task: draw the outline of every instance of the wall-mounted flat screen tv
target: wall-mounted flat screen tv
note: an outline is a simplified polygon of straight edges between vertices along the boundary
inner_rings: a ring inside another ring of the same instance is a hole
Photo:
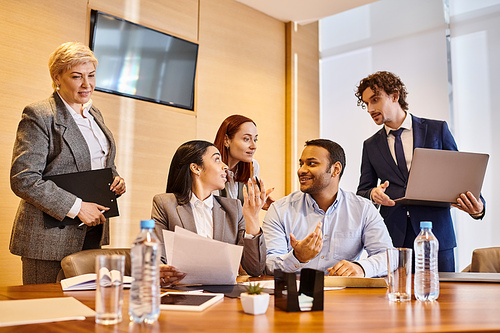
[[[96,73],[96,90],[186,109],[194,111],[194,93],[198,48],[197,44],[128,21],[96,10],[91,10],[90,47],[93,51],[99,63]]]

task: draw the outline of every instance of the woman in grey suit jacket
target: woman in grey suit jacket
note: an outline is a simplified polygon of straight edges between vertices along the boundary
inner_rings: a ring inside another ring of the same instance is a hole
[[[90,98],[94,89],[97,61],[90,49],[83,44],[70,42],[60,45],[50,57],[49,66],[54,92],[48,99],[27,106],[24,110],[18,128],[14,146],[11,170],[11,188],[21,200],[13,225],[10,244],[11,253],[21,256],[23,271],[23,284],[55,282],[60,268],[60,262],[65,256],[84,249],[96,248],[109,243],[108,222],[102,213],[109,208],[90,202],[84,202],[79,198],[57,186],[54,182],[43,180],[48,176],[110,167],[115,178],[110,187],[118,196],[126,191],[124,180],[118,175],[114,162],[116,148],[112,134],[106,126],[99,110],[93,106]],[[59,222],[58,226],[50,228],[44,222],[44,215],[61,221],[67,217],[80,219],[71,224]]]
[[[167,193],[156,195],[153,200],[152,217],[155,221],[155,231],[163,244],[163,230],[174,231],[175,225],[207,237],[232,244],[244,245],[241,264],[247,273],[253,276],[261,275],[265,267],[265,246],[258,215],[260,210],[266,201],[267,195],[262,181],[258,184],[250,179],[247,184],[248,192],[244,190],[245,203],[242,208],[241,201],[234,199],[215,196],[211,192],[225,188],[227,165],[223,163],[218,149],[211,142],[195,140],[187,142],[180,146],[174,155],[170,167],[167,184]],[[185,276],[170,266],[162,265],[160,269],[160,274],[162,285],[168,285],[181,279]],[[165,254],[161,260],[165,263]],[[165,247],[161,246],[163,252]]]

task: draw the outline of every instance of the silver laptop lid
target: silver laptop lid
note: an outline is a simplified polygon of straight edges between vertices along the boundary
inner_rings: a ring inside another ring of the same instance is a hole
[[[416,148],[414,151],[405,197],[406,200],[415,200],[454,203],[460,194],[469,191],[477,198],[479,198],[489,157],[489,154],[474,153],[432,149]]]

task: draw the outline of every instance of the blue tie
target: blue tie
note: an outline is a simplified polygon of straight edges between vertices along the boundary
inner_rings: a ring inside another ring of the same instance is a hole
[[[401,138],[401,134],[403,130],[403,128],[401,128],[397,130],[391,130],[390,133],[391,134],[395,137],[395,141],[394,148],[398,167],[406,180],[408,179],[408,171],[405,157]]]

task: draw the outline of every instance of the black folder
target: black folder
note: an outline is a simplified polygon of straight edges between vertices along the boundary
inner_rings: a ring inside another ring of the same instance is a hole
[[[110,191],[110,187],[113,181],[113,176],[111,168],[101,169],[79,172],[49,176],[44,177],[43,179],[52,181],[58,186],[82,199],[82,201],[96,203],[111,208],[102,214],[107,218],[113,217],[119,215],[115,192]],[[49,215],[44,213],[44,222],[45,228],[62,227],[65,225],[79,225],[81,222],[79,218],[72,219],[67,217],[60,221]]]

